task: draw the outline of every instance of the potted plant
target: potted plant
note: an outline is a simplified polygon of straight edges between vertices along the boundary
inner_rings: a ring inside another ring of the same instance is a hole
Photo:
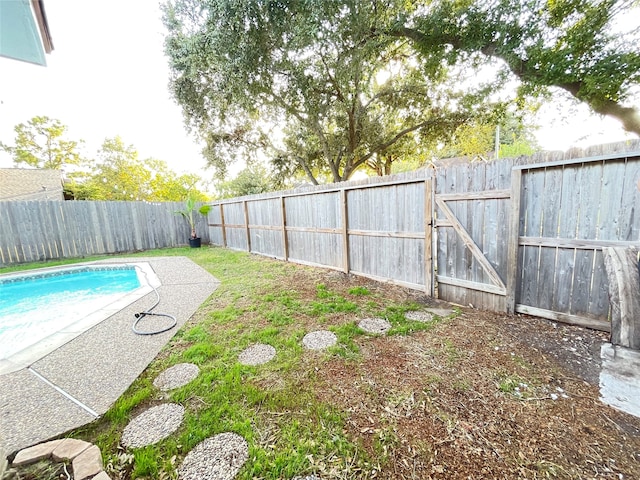
[[[186,200],[184,209],[174,212],[183,216],[189,224],[191,231],[189,242],[191,248],[199,248],[201,245],[201,239],[196,232],[194,214],[195,210],[196,200],[193,195],[189,195]],[[197,211],[203,215],[207,215],[211,209],[211,205],[202,205]]]

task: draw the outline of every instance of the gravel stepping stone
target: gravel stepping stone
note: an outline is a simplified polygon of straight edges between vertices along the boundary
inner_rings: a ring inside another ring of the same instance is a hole
[[[442,308],[428,308],[427,311],[428,312],[439,317],[444,318],[448,317],[454,314],[455,313],[452,309]]]
[[[383,334],[387,332],[391,328],[391,324],[387,320],[380,318],[367,318],[360,321],[358,325],[361,329],[369,333],[376,334]]]
[[[240,435],[230,432],[225,432],[206,439],[200,443],[188,453],[178,471],[178,478],[184,480],[232,480],[248,459],[248,444]]]
[[[321,480],[320,477],[319,477],[315,475],[309,475],[305,476],[297,476],[292,479],[293,480]]]
[[[426,311],[410,311],[405,314],[405,318],[412,321],[425,322],[429,322],[433,320],[433,315]]]
[[[180,363],[169,368],[157,376],[153,383],[155,387],[161,390],[166,391],[178,388],[187,384],[197,377],[199,374],[199,368],[197,365],[190,363]]]
[[[273,346],[264,344],[254,344],[246,349],[239,355],[238,360],[241,364],[254,366],[255,365],[260,365],[268,362],[274,358],[276,354],[276,350]]]
[[[311,332],[305,335],[302,341],[303,344],[306,348],[314,350],[319,350],[327,348],[336,344],[337,342],[337,338],[335,334],[330,331],[323,330]]]
[[[121,444],[126,447],[134,448],[138,448],[153,444],[167,437],[178,429],[182,421],[184,414],[184,407],[177,404],[162,404],[151,408],[134,418],[124,429],[121,440]]]

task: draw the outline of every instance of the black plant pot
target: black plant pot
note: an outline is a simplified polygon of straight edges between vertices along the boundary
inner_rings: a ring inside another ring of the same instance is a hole
[[[189,240],[189,244],[191,248],[200,248],[201,246],[201,238],[199,237],[195,238],[190,238]]]

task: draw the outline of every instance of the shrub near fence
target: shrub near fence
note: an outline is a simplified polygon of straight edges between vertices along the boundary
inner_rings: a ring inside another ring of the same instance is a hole
[[[156,203],[113,201],[12,201],[0,203],[0,266],[36,261],[65,258],[74,258],[95,255],[121,253],[187,245],[190,233],[188,223],[174,212],[185,207],[182,202],[160,202]],[[206,217],[196,214],[197,230],[204,244],[210,243]]]

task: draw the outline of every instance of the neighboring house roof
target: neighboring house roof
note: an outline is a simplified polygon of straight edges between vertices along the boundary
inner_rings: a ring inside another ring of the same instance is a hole
[[[0,56],[11,58],[41,65],[46,65],[45,53],[50,53],[53,49],[53,43],[44,7],[44,0],[0,0]]]
[[[48,200],[64,200],[63,193],[62,174],[60,170],[35,169],[5,168],[0,168],[0,201]]]

